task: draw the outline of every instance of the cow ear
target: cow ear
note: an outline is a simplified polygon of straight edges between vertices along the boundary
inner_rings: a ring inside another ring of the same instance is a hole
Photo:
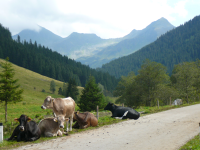
[[[54,118],[53,120],[54,122],[58,122],[57,118]]]
[[[20,120],[17,118],[15,118],[14,121],[18,122]]]
[[[32,120],[31,119],[29,116],[27,120],[28,122]]]

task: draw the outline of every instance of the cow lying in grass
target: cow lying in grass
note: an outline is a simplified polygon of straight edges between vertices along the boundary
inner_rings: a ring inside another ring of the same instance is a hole
[[[14,120],[18,122],[18,120],[20,124],[16,127],[12,134],[10,138],[8,138],[8,142],[9,140],[13,140],[17,138],[17,142],[22,141],[34,141],[40,138],[41,133],[39,128],[38,127],[38,126],[35,121],[31,120],[31,118],[30,118],[25,115],[21,115],[20,118],[15,118]]]
[[[97,126],[98,122],[97,118],[94,116],[95,115],[89,112],[79,113],[80,112],[75,112],[73,117],[75,122],[76,121],[77,121],[73,126],[73,128],[77,128],[82,129],[86,128],[90,126],[95,127],[93,126]]]
[[[110,110],[112,112],[112,116],[110,116],[115,118],[118,117],[122,117],[122,119],[127,119],[127,118],[131,119],[135,119],[136,120],[140,117],[140,113],[133,109],[129,107],[127,107],[117,106],[112,103],[109,102],[105,108],[103,109],[106,110]]]
[[[64,122],[69,120],[69,119],[64,117],[64,115],[58,115],[60,116],[56,116],[55,118],[46,118],[40,121],[40,123],[38,125],[40,129],[41,133],[41,135],[45,136],[46,137],[58,136],[62,136],[62,131],[61,133],[60,128],[64,128]]]

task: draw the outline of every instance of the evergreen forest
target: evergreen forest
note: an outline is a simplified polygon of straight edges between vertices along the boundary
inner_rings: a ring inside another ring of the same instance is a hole
[[[160,63],[167,67],[167,73],[172,74],[172,71],[174,67],[174,65],[178,64],[182,62],[186,62],[196,61],[197,58],[200,59],[200,16],[197,16],[190,20],[184,24],[166,33],[161,36],[154,42],[148,45],[147,45],[136,52],[131,54],[112,61],[102,66],[103,67],[96,70],[100,70],[108,73],[115,76],[116,78],[120,78],[123,74],[123,76],[127,76],[129,72],[133,71],[136,74],[138,74],[138,70],[140,69],[142,64],[145,60],[146,59]]]
[[[90,75],[95,76],[96,82],[103,85],[105,90],[112,92],[117,85],[118,81],[115,77],[103,72],[92,69],[89,66],[83,65],[79,62],[77,62],[52,50],[39,44],[35,41],[36,42],[28,41],[21,41],[19,35],[17,40],[13,40],[10,33],[9,29],[4,27],[0,23],[0,58],[4,59],[9,56],[9,61],[17,65],[27,69],[31,70],[40,74],[60,81],[67,82],[71,79],[74,79],[79,86],[85,86],[86,82],[89,78]]]

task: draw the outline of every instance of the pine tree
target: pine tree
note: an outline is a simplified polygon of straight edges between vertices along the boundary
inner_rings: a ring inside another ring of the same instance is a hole
[[[71,97],[76,101],[77,101],[77,97],[79,94],[79,93],[76,83],[75,79],[71,79],[70,77],[70,81],[69,79],[67,90],[66,93],[66,97]]]
[[[16,81],[17,83],[18,79],[13,79],[15,74],[14,69],[12,67],[11,63],[7,62],[9,61],[9,58],[7,57],[5,62],[3,62],[2,61],[1,66],[3,69],[2,73],[0,73],[0,100],[1,102],[5,102],[5,122],[7,122],[7,104],[11,102],[17,103],[16,102],[22,101],[22,97],[21,95],[23,91],[22,89],[17,90],[20,86],[21,85],[16,85]]]
[[[60,87],[58,91],[58,94],[62,95],[63,93],[63,91],[61,87]]]
[[[104,104],[104,98],[103,94],[102,94],[100,89],[99,89],[97,84],[95,82],[95,78],[92,76],[90,76],[88,81],[85,86],[86,87],[82,90],[82,94],[78,105],[81,110],[84,111],[88,111],[95,110],[97,105],[101,106],[99,107],[101,108]]]
[[[50,84],[50,92],[51,90],[53,94],[54,93],[56,89],[55,87],[56,87],[54,80],[52,80]]]

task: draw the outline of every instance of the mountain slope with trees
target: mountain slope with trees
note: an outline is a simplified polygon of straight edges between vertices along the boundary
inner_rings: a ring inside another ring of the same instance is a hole
[[[200,60],[200,16],[196,16],[191,20],[180,26],[168,32],[161,36],[154,42],[142,48],[136,52],[127,56],[114,60],[102,66],[103,67],[97,70],[99,70],[103,71],[115,76],[115,77],[120,78],[123,74],[123,76],[127,76],[129,72],[134,71],[137,75],[139,68],[140,68],[143,61],[148,58],[152,61],[154,61],[162,64],[167,67],[167,72],[171,74],[174,66],[176,64],[187,61],[195,61],[198,57]]]
[[[68,82],[70,78],[75,79],[77,85],[81,86],[85,86],[86,81],[88,80],[90,75],[94,76],[97,82],[102,84],[106,90],[111,91],[115,88],[118,81],[115,77],[111,76],[107,73],[104,73],[100,71],[96,71],[95,69],[92,69],[85,65],[83,65],[79,62],[77,62],[71,59],[66,56],[64,56],[45,47],[37,44],[37,42],[32,43],[32,40],[28,43],[27,41],[23,41],[23,43],[21,43],[19,35],[17,40],[15,41],[12,39],[11,34],[9,30],[0,25],[0,58],[6,59],[4,58],[9,57],[10,61],[11,62],[20,66],[28,69],[38,73],[42,75],[44,75],[60,81]]]
[[[134,30],[130,33],[121,39],[123,40],[114,45],[109,46],[105,48],[101,51],[94,55],[89,57],[84,57],[76,59],[84,64],[88,64],[90,67],[95,68],[103,66],[101,65],[107,63],[114,59],[121,57],[126,56],[138,50],[144,46],[153,42],[159,37],[163,34],[172,29],[175,28],[172,24],[170,24],[165,18],[161,18],[158,20],[153,22],[145,28],[142,30]]]

